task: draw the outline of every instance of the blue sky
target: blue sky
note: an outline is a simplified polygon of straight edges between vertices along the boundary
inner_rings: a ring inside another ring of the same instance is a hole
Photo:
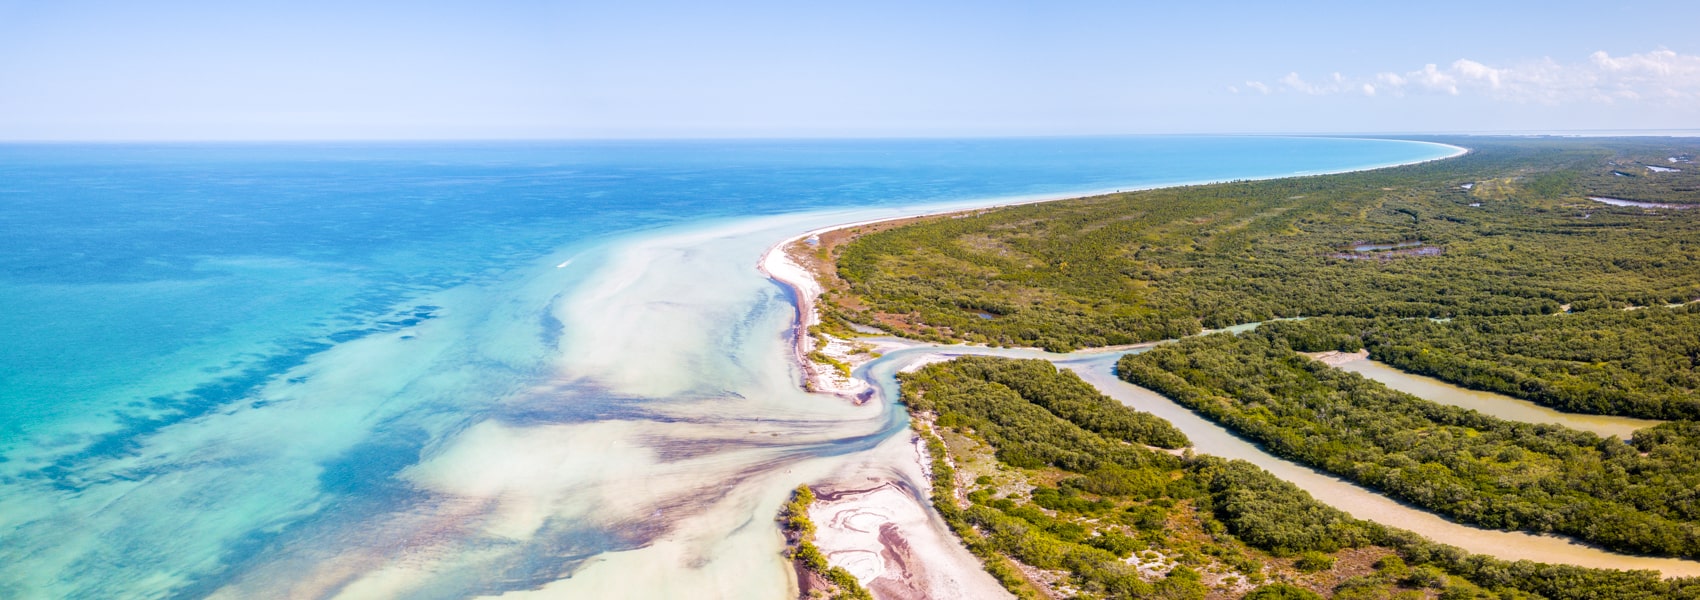
[[[1700,3],[1305,3],[1301,5],[1101,2],[578,2],[109,2],[0,2],[0,139],[332,139],[1037,135],[1270,132],[1424,132],[1700,128]]]

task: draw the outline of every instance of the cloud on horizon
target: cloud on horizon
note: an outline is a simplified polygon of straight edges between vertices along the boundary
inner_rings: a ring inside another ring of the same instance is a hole
[[[1700,55],[1684,55],[1664,48],[1648,52],[1614,57],[1603,51],[1594,52],[1583,62],[1561,63],[1549,58],[1513,65],[1497,67],[1464,58],[1442,67],[1432,63],[1408,72],[1382,72],[1366,77],[1347,76],[1337,72],[1317,80],[1305,79],[1294,71],[1269,83],[1248,80],[1241,86],[1228,86],[1232,93],[1254,92],[1259,94],[1294,93],[1309,95],[1352,95],[1368,97],[1402,97],[1408,95],[1479,96],[1507,102],[1553,105],[1581,102],[1599,103],[1646,102],[1673,104],[1700,100]]]

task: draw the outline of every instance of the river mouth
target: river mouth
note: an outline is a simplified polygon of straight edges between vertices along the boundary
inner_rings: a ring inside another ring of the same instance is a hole
[[[11,150],[7,200],[91,189],[126,191],[103,202],[174,199],[189,187],[230,204],[230,221],[213,221],[203,205],[163,203],[161,219],[229,231],[209,241],[160,233],[147,218],[127,230],[86,231],[103,248],[133,248],[137,267],[121,282],[111,265],[77,269],[54,285],[0,285],[7,307],[37,308],[31,340],[9,339],[11,356],[66,357],[34,371],[49,384],[110,365],[167,361],[190,375],[160,379],[161,395],[213,381],[195,412],[117,431],[83,453],[84,413],[121,425],[133,420],[129,396],[145,391],[125,370],[110,371],[114,394],[42,393],[77,416],[34,446],[0,455],[0,472],[44,471],[0,480],[0,597],[468,597],[779,598],[791,577],[771,518],[798,483],[894,474],[894,464],[913,459],[901,407],[874,402],[861,406],[799,390],[787,343],[796,317],[793,299],[752,267],[766,246],[814,227],[944,209],[1075,196],[1105,190],[1363,168],[1445,156],[1450,150],[1417,142],[1204,139],[973,142],[974,162],[921,142],[809,142],[812,151],[848,151],[835,168],[796,168],[799,154],[764,142],[556,147],[347,148],[329,162],[317,147],[261,148],[217,178],[186,178],[214,166],[202,153],[243,153],[227,147],[165,149],[134,171],[82,164],[30,170],[40,156],[84,152]],[[206,344],[209,365],[252,353],[257,367],[228,383],[162,351],[158,338],[197,339],[222,306],[251,309],[266,320],[232,312],[231,346]],[[240,253],[212,263],[232,284],[211,297],[205,278],[182,278],[160,240],[176,253]],[[299,334],[312,342],[282,349],[276,361],[247,346]],[[1080,158],[1033,164],[1034,144],[1078,149]],[[1172,151],[1175,144],[1229,150],[1210,152],[1192,169]],[[0,407],[39,405],[28,389],[5,388]],[[276,289],[324,301],[331,290],[349,293],[348,304],[325,308]],[[89,344],[51,324],[95,323]],[[1130,178],[1126,163],[1157,165],[1161,178]],[[15,231],[62,237],[54,223],[25,223]],[[869,148],[895,149],[897,158],[870,159]],[[243,201],[268,191],[265,212]],[[395,240],[395,247],[371,250],[377,238]],[[47,320],[45,307],[77,317]],[[100,148],[152,155],[154,148]],[[34,413],[12,411],[7,427]]]

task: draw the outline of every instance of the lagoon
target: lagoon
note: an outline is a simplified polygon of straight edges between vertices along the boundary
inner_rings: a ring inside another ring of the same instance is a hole
[[[372,144],[0,145],[0,324],[9,341],[0,352],[0,596],[9,598],[338,596],[349,597],[783,597],[788,576],[771,520],[787,490],[803,482],[889,468],[885,455],[904,443],[899,409],[802,393],[787,355],[792,298],[753,268],[763,249],[782,238],[833,223],[1097,191],[1330,171],[1438,158],[1452,148],[1405,142],[1296,138],[1139,137],[1055,139]]]

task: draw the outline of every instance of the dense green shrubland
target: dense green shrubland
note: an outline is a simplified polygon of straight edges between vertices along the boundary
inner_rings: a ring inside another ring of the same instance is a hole
[[[1657,419],[1700,419],[1700,303],[1677,308],[1653,307],[1637,310],[1616,310],[1610,307],[1551,316],[1509,317],[1462,317],[1443,322],[1426,320],[1323,318],[1265,324],[1301,351],[1369,349],[1371,357],[1410,372],[1432,376],[1466,387],[1505,394],[1571,412],[1633,416]]]
[[[1123,361],[1123,375],[1175,398],[1282,455],[1320,466],[1439,513],[1492,527],[1565,533],[1623,550],[1700,557],[1700,425],[1684,420],[1638,432],[1630,445],[1560,428],[1511,423],[1415,399],[1305,359],[1291,350],[1366,349],[1396,367],[1570,411],[1670,419],[1700,418],[1700,308],[1662,308],[1700,298],[1700,211],[1611,207],[1584,199],[1590,195],[1679,204],[1700,204],[1700,165],[1678,164],[1681,174],[1645,170],[1670,156],[1700,156],[1697,139],[1468,139],[1471,155],[1446,161],[1359,173],[1166,189],[998,209],[873,232],[834,249],[838,276],[822,308],[828,321],[873,324],[914,338],[1067,349],[1181,337],[1210,328],[1289,317],[1250,334],[1189,340]],[[1317,569],[1342,548],[1382,545],[1399,557],[1330,591],[1335,598],[1369,598],[1444,586],[1441,598],[1700,598],[1700,582],[1635,573],[1495,560],[1348,517],[1252,465],[1206,457],[1180,458],[1147,450],[1177,443],[1147,419],[1119,415],[1069,389],[1084,384],[1042,364],[966,358],[905,376],[905,393],[920,411],[937,411],[939,425],[987,441],[1007,468],[1055,476],[1021,496],[972,489],[966,509],[945,491],[934,502],[989,570],[1016,590],[1024,581],[1005,556],[1067,570],[1087,592],[1109,596],[1164,593],[1179,598],[1198,592],[1187,570],[1162,581],[1132,579],[1110,559],[1164,543],[1181,515],[1194,520],[1207,538],[1173,543],[1250,573],[1291,555]],[[931,438],[939,481],[951,481],[939,438]],[[1306,597],[1276,584],[1256,597]]]
[[[1350,517],[1250,463],[1207,456],[1177,457],[1145,449],[1143,440],[1103,436],[1043,407],[1042,390],[1087,385],[1044,362],[967,356],[901,376],[904,395],[914,412],[936,414],[935,424],[986,441],[1001,459],[1007,448],[1045,448],[1046,463],[1023,470],[1060,471],[1057,483],[1002,497],[987,488],[971,489],[966,508],[956,502],[956,474],[939,437],[924,432],[933,459],[934,505],[991,572],[1018,594],[1027,585],[1005,556],[1039,568],[1066,570],[1079,590],[1108,597],[1203,597],[1197,570],[1211,557],[1243,574],[1266,573],[1284,555],[1323,569],[1335,551],[1375,545],[1392,549],[1398,556],[1378,563],[1375,572],[1351,579],[1334,597],[1381,597],[1367,594],[1440,587],[1447,598],[1550,598],[1555,600],[1700,599],[1700,580],[1661,580],[1655,573],[1612,571],[1494,559],[1428,541],[1413,534]],[[1141,578],[1120,559],[1150,549],[1180,556],[1179,566],[1166,577]],[[1688,444],[1700,431],[1661,430],[1647,441],[1655,454],[1666,444]],[[1109,469],[1146,485],[1094,489],[1091,475]],[[1040,382],[1018,390],[994,381],[1016,375]],[[1306,597],[1288,587],[1274,586],[1255,597]],[[1203,531],[1190,537],[1176,526],[1190,515]],[[1079,460],[1117,446],[1129,449],[1094,462]],[[1103,410],[1142,414],[1120,405],[1103,404]],[[1074,413],[1083,422],[1093,418],[1087,413]]]
[[[1623,551],[1700,558],[1700,424],[1690,421],[1672,422],[1638,432],[1632,445],[1565,428],[1508,421],[1458,407],[1440,405],[1386,388],[1382,384],[1311,360],[1293,351],[1281,334],[1287,330],[1271,328],[1239,335],[1221,334],[1192,338],[1121,359],[1117,371],[1128,381],[1156,390],[1277,454],[1332,472],[1393,496],[1459,520],[1492,528],[1561,533]]]
[[[1357,173],[1164,189],[1013,207],[905,226],[863,236],[840,249],[836,267],[855,302],[829,299],[831,316],[878,325],[922,339],[952,339],[1063,350],[1178,337],[1208,328],[1294,316],[1424,317],[1554,314],[1562,304],[1654,305],[1700,298],[1700,212],[1610,207],[1583,199],[1599,182],[1585,176],[1622,154],[1666,154],[1671,143],[1700,149],[1700,141],[1470,139],[1472,154],[1451,160]],[[1439,254],[1422,256],[1350,249],[1363,243],[1414,242]],[[1661,192],[1627,196],[1700,199],[1653,178],[1638,178]]]

